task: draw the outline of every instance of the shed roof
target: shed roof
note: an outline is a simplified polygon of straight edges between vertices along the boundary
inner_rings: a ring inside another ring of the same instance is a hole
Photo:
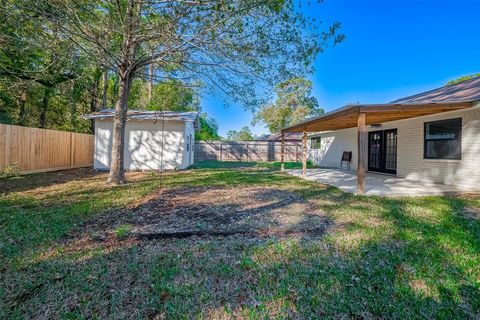
[[[480,99],[480,78],[473,78],[473,79],[447,86],[399,99],[389,103],[379,104],[364,104],[348,105],[316,117],[308,119],[293,126],[283,129],[282,132],[298,132],[304,130],[308,132],[327,131],[357,127],[358,115],[365,112],[367,125],[428,115],[449,111],[465,109],[474,106]]]
[[[199,112],[185,112],[163,111],[134,110],[127,110],[127,120],[157,120],[174,121],[193,122],[195,129],[200,129],[199,118]],[[115,109],[106,109],[93,113],[82,116],[87,119],[113,119],[115,113]]]

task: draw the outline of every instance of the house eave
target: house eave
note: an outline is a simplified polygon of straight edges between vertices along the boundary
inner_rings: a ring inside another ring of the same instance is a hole
[[[282,130],[283,133],[292,132],[300,132],[304,131],[308,132],[331,131],[357,127],[358,123],[358,116],[363,113],[366,115],[366,124],[368,125],[411,118],[445,112],[470,108],[476,105],[479,101],[454,101],[450,102],[406,103],[369,104],[349,105],[314,118],[308,119],[300,123]]]

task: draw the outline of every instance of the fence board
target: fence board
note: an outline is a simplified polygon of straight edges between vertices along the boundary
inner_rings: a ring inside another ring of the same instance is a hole
[[[94,136],[86,134],[42,129],[16,126],[0,124],[0,173],[10,165],[16,165],[19,169],[21,173],[25,173],[56,170],[89,166],[93,165]]]
[[[265,141],[240,141],[236,142],[216,141],[197,141],[195,145],[195,161],[213,160],[220,161],[281,161],[281,142]],[[302,152],[301,142],[285,142],[285,161],[301,161],[301,150]]]

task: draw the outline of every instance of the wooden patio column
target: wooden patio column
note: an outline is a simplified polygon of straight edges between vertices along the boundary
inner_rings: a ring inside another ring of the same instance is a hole
[[[281,172],[284,172],[284,155],[285,139],[285,135],[283,131],[281,134]]]
[[[302,138],[303,144],[302,163],[302,169],[303,169],[302,173],[302,177],[304,178],[306,177],[307,169],[307,133],[304,129]]]
[[[366,113],[360,113],[358,119],[357,133],[358,143],[358,153],[357,176],[357,194],[363,195],[365,192],[366,165],[367,153],[366,147],[367,143]]]

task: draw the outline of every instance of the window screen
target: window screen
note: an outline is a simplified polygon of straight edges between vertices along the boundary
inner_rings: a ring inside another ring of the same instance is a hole
[[[424,136],[424,158],[429,159],[461,159],[461,141],[462,121],[461,117],[460,118],[452,119],[430,122],[425,123]]]

